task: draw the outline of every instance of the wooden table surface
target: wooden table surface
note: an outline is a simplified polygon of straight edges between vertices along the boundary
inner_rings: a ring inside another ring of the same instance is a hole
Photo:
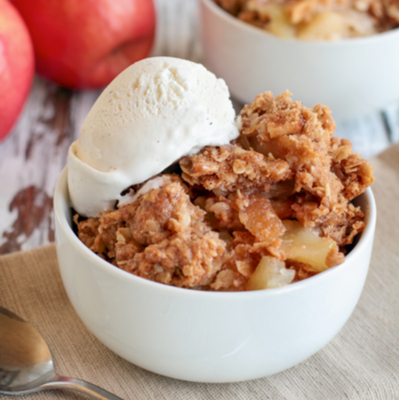
[[[81,123],[101,91],[73,91],[62,88],[40,77],[35,77],[29,99],[21,116],[11,135],[0,144],[0,254],[30,249],[54,241],[54,229],[52,207],[53,192],[58,177],[66,162],[68,146],[78,138]],[[201,47],[198,38],[198,9],[196,0],[158,0],[158,31],[152,55],[161,55],[185,58],[198,62],[202,61]],[[336,135],[352,140],[354,149],[368,158],[382,151],[399,138],[398,104],[394,104],[383,111],[360,118],[338,123]],[[236,110],[240,110],[242,104],[234,103]]]

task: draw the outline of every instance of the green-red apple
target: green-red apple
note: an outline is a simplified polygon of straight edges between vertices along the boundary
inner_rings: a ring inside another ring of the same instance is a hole
[[[13,4],[17,7],[24,19],[31,34],[35,51],[37,72],[63,86],[71,88],[95,88],[107,85],[111,80],[132,63],[148,56],[153,43],[155,28],[155,8],[152,0],[12,0]]]
[[[18,118],[24,104],[28,96],[30,89],[34,72],[34,56],[32,43],[27,29],[21,17],[16,9],[6,0],[0,0],[0,141],[2,141],[11,131]]]

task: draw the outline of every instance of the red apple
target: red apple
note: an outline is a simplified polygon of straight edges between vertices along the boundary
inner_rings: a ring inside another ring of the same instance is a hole
[[[0,0],[0,142],[10,133],[12,128],[16,122],[29,93],[34,73],[34,56],[32,43],[27,29],[21,17],[15,8],[6,0]]]
[[[107,85],[111,80],[132,63],[148,56],[153,43],[155,28],[155,8],[152,0],[12,0],[26,22],[34,44],[37,72],[63,86],[71,88],[95,88]]]

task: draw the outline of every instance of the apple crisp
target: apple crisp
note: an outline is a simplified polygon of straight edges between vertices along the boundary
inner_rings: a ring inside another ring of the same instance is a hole
[[[263,29],[277,36],[284,38],[296,38],[304,40],[334,40],[357,37],[367,36],[397,28],[399,24],[399,2],[395,0],[260,0],[214,0],[220,7],[241,20]]]
[[[256,97],[253,103],[245,106],[236,120],[241,135],[228,145],[217,147],[207,146],[197,153],[183,158],[165,172],[142,184],[126,189],[126,194],[114,210],[100,214],[98,218],[85,219],[76,214],[74,218],[80,240],[103,259],[124,270],[145,279],[184,288],[221,291],[236,291],[264,289],[282,286],[308,278],[343,262],[344,256],[355,237],[364,227],[364,213],[351,202],[374,182],[372,167],[353,151],[349,141],[334,137],[335,125],[328,107],[319,104],[310,109],[291,99],[290,93],[286,92],[274,98],[270,91]]]

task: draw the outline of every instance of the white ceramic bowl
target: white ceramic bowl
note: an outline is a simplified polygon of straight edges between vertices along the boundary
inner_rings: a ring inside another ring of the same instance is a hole
[[[386,106],[399,98],[399,33],[398,29],[368,37],[336,41],[327,41],[311,42],[279,38],[261,29],[252,26],[234,17],[219,7],[211,0],[201,0],[201,35],[206,67],[225,80],[234,98],[244,103],[251,103],[257,94],[270,90],[275,96],[287,90],[291,90],[294,99],[302,101],[306,106],[311,107],[318,103],[326,104],[333,112],[334,119],[344,119],[368,113]]]
[[[368,270],[374,234],[376,214],[374,199],[370,189],[358,199],[366,215],[366,227],[356,246],[346,258],[345,263],[305,280],[283,288],[249,292],[226,293],[197,291],[172,287],[142,279],[117,268],[103,260],[93,253],[80,241],[71,228],[71,212],[67,184],[67,173],[66,168],[61,175],[55,191],[54,203],[57,253],[62,279],[71,303],[86,326],[102,343],[125,359],[145,369],[167,376],[184,380],[206,382],[229,382],[247,380],[265,376],[284,370],[306,359],[319,350],[333,338],[350,316],[360,296]]]

